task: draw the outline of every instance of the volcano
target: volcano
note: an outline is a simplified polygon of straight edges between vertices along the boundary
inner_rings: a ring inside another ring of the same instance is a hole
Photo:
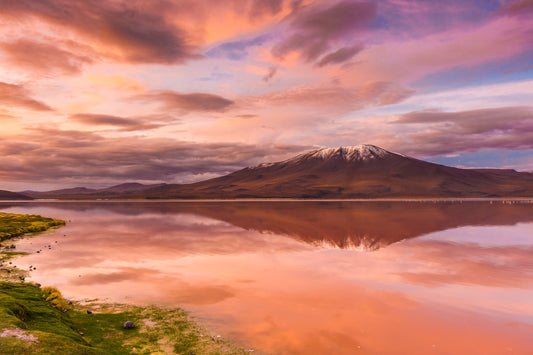
[[[138,197],[159,198],[340,198],[394,198],[495,197],[533,197],[533,174],[514,170],[492,169],[464,169],[445,166],[420,160],[389,151],[373,145],[360,145],[335,148],[322,148],[298,155],[288,160],[245,168],[224,176],[190,184],[176,185],[165,185],[143,191]]]

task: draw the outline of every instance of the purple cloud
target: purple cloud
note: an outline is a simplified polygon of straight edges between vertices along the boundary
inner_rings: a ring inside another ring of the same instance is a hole
[[[317,64],[320,67],[333,64],[337,64],[345,62],[351,59],[357,54],[363,50],[364,45],[360,44],[355,45],[341,48],[335,51],[324,56]]]
[[[370,2],[348,1],[343,1],[330,5],[319,5],[300,9],[293,17],[288,27],[289,36],[275,46],[272,50],[274,55],[281,58],[290,53],[296,51],[300,53],[304,60],[311,62],[316,60],[319,56],[327,52],[333,43],[356,33],[366,28],[375,17],[377,7],[376,3]]]
[[[152,181],[175,181],[181,179],[191,179],[198,175],[222,175],[260,162],[280,160],[310,147],[306,146],[270,144],[256,145],[237,143],[199,143],[178,141],[170,139],[146,138],[140,137],[106,138],[96,133],[79,131],[37,128],[8,140],[0,141],[0,180],[5,181],[32,182],[75,182],[80,184],[98,182],[119,183],[125,180]]]
[[[248,54],[248,48],[262,45],[270,39],[270,35],[263,35],[250,39],[237,41],[227,42],[219,45],[213,48],[206,52],[206,56],[218,58],[222,57],[234,60],[239,60],[245,58]]]
[[[398,124],[416,124],[422,127],[419,132],[405,135],[395,148],[408,153],[431,155],[447,154],[461,152],[473,152],[485,148],[508,149],[533,149],[533,107],[527,106],[507,107],[483,109],[455,112],[445,112],[434,110],[418,111],[405,114],[393,123]]]
[[[167,109],[172,110],[176,110],[184,112],[199,111],[205,111],[220,112],[225,110],[234,104],[234,101],[230,100],[218,95],[206,93],[181,93],[169,90],[164,90],[160,91],[155,91],[145,94],[135,96],[134,99],[145,101],[159,102]]]
[[[533,13],[533,0],[519,0],[510,3],[502,7],[499,11],[500,14],[512,16],[520,15],[524,15],[528,14]]]
[[[275,66],[271,67],[270,66],[268,73],[264,76],[262,80],[266,82],[270,81],[276,74],[278,70],[277,67],[273,67]]]
[[[249,13],[251,18],[267,15],[275,15],[282,10],[284,0],[257,0],[252,3],[250,12]]]
[[[149,117],[137,117],[133,118],[129,117],[124,117],[101,114],[79,113],[70,116],[70,119],[87,125],[100,126],[112,126],[117,127],[122,131],[133,131],[154,129],[163,126],[162,122],[168,121],[168,117],[162,117],[158,115]]]

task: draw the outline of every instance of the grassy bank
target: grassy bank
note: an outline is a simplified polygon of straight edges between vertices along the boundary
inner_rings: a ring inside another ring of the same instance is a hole
[[[128,305],[94,303],[90,304],[82,304],[65,300],[57,289],[24,282],[24,272],[17,269],[7,261],[23,253],[13,252],[3,246],[0,252],[0,263],[2,267],[0,274],[0,354],[33,354],[200,354],[245,354],[243,350],[237,348],[219,337],[210,335],[206,330],[190,319],[184,311],[179,309],[165,309],[158,307],[140,307]],[[19,215],[0,213],[0,236],[19,236],[26,233],[33,233],[57,226],[65,225],[64,221],[32,215]],[[128,330],[122,326],[128,321],[133,322],[134,327]]]
[[[240,354],[244,353],[227,342],[218,338],[210,336],[199,326],[190,320],[184,311],[177,309],[163,309],[156,307],[139,307],[123,305],[109,305],[95,304],[91,306],[74,304],[63,299],[58,291],[52,288],[42,288],[26,283],[0,282],[0,348],[2,354],[132,354]],[[128,321],[134,322],[134,329],[124,329],[123,324]]]
[[[42,217],[38,215],[16,214],[0,212],[0,241],[2,241],[15,237],[21,236],[25,234],[42,232],[54,227],[65,225],[65,221],[57,219]]]

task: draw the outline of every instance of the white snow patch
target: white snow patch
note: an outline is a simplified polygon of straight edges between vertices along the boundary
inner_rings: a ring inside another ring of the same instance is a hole
[[[302,154],[294,159],[303,159],[316,158],[326,160],[337,157],[343,158],[344,160],[351,161],[364,161],[374,159],[382,158],[393,153],[379,147],[371,145],[364,144],[362,145],[348,146],[336,148],[323,148],[310,152]]]
[[[363,145],[346,146],[335,148],[322,148],[312,151],[300,154],[295,157],[276,163],[263,163],[249,169],[255,169],[264,168],[280,164],[291,164],[301,162],[310,159],[315,159],[326,160],[339,157],[347,161],[365,161],[383,158],[390,155],[395,155],[404,156],[402,154],[391,152],[376,146],[368,144],[361,144]]]
[[[269,167],[274,165],[277,163],[262,163],[256,166],[250,168],[252,169],[255,169]]]

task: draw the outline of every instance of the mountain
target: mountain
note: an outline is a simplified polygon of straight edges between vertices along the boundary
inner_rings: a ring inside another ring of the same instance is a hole
[[[185,198],[189,199],[238,198],[366,198],[432,198],[455,197],[533,197],[533,174],[513,170],[491,169],[461,169],[427,162],[388,151],[372,145],[359,145],[346,147],[317,149],[280,162],[263,164],[253,167],[245,168],[224,176],[190,184],[179,184],[141,185],[131,189],[123,189],[118,187],[133,184],[125,184],[84,194],[80,194],[78,198]],[[44,193],[28,193],[33,197],[73,198],[60,190]]]
[[[18,193],[8,191],[4,190],[0,190],[0,200],[32,200],[32,198],[28,196]]]
[[[129,192],[133,192],[142,191],[146,189],[147,188],[151,188],[156,186],[154,185],[146,185],[138,183],[124,183],[122,184],[116,185],[111,187],[99,190],[97,191],[102,192],[118,193]],[[159,186],[161,185],[156,185]]]
[[[90,189],[83,187],[70,188],[43,192],[33,191],[23,191],[23,193],[34,198],[58,198],[83,199],[106,198],[120,198],[126,195],[143,193],[142,192],[146,190],[162,186],[166,184],[156,184],[146,185],[138,183],[125,183],[101,189]]]
[[[427,162],[402,155],[371,145],[360,145],[347,147],[317,149],[280,162],[263,164],[237,171],[228,175],[196,183],[183,185],[167,185],[145,191],[145,197],[163,198],[387,198],[462,197],[533,197],[533,174],[511,170],[489,169],[460,169]]]

